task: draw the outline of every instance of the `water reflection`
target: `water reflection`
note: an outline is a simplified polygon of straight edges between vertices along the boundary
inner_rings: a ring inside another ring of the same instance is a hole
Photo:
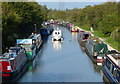
[[[49,36],[42,36],[43,42],[47,42]]]
[[[62,46],[62,41],[54,41],[52,42],[53,44],[53,49],[56,51],[60,51]]]
[[[101,73],[102,69],[102,66],[98,66],[97,64],[93,64],[94,68],[94,71],[100,73]]]
[[[37,55],[33,61],[29,61],[28,64],[28,71],[33,72],[35,69],[37,65],[38,60],[38,56]]]
[[[78,39],[77,36],[78,38],[78,33],[76,32],[72,32],[72,38],[73,40],[77,40]]]
[[[52,42],[52,35],[49,36],[48,40],[44,43],[43,44],[42,49],[39,50],[41,50],[38,54],[37,63],[34,62],[29,65],[29,71],[23,76],[19,82],[103,82],[101,73],[100,72],[100,68],[93,64],[91,60],[86,54],[84,51],[83,53],[81,49],[79,46],[77,39],[77,33],[72,33],[66,28],[64,28],[60,27],[63,33],[64,39],[63,43],[59,41],[56,41]],[[56,28],[57,28],[57,26],[53,26]]]

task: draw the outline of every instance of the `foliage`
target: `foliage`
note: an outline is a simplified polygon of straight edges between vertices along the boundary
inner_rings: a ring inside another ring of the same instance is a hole
[[[47,20],[47,10],[46,6],[42,6],[40,5],[36,2],[3,2],[2,5],[2,24],[3,24],[2,28],[3,48],[8,47],[15,44],[16,38],[25,38],[29,36],[32,32],[34,32],[35,25],[33,24],[37,24],[36,25],[38,32],[40,27],[41,27],[41,23],[45,20]]]
[[[85,8],[81,9],[77,9],[77,8],[70,10],[67,9],[63,11],[59,10],[51,10],[48,15],[49,16],[51,17],[49,18],[57,19],[59,20],[60,19],[62,20],[71,22],[86,30],[90,30],[90,27],[93,27],[94,31],[98,31],[96,32],[103,37],[111,37],[109,38],[113,39],[118,42],[119,41],[120,43],[120,16],[119,18],[120,14],[120,2],[107,2],[99,5],[91,6],[86,6]]]

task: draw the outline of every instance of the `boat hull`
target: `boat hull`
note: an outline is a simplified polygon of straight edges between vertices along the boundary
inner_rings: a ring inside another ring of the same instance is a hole
[[[71,30],[71,32],[80,32],[77,30]]]
[[[26,71],[28,67],[27,66],[28,59],[25,59],[25,60],[20,67],[19,67],[15,70],[14,70],[11,72],[2,72],[2,81],[4,82],[6,80],[15,80],[19,79],[20,76]]]
[[[88,41],[83,41],[79,39],[78,40],[79,44],[83,47],[85,47],[85,46],[87,42]]]
[[[85,51],[92,61],[98,65],[102,65],[102,64],[104,61],[105,60],[104,57],[99,56],[95,56],[92,54],[90,52],[85,45]],[[102,59],[99,59],[100,58]]]
[[[34,48],[34,49],[30,51],[26,51],[27,57],[28,55],[28,60],[30,61],[34,60],[34,59],[36,56],[36,51],[37,53],[36,48]]]
[[[103,66],[102,68],[105,80],[108,82],[110,82],[112,84],[118,84],[118,82],[116,80],[109,71],[106,66]]]

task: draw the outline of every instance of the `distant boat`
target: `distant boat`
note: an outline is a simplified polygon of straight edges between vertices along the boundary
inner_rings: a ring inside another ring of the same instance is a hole
[[[72,26],[74,27],[71,27],[71,32],[79,32],[79,30],[76,26]]]
[[[67,28],[71,29],[73,26],[73,24],[69,23],[67,23]]]
[[[22,74],[22,70],[23,68],[26,64],[28,60],[28,58],[26,54],[25,49],[21,48],[23,47],[18,47],[14,46],[16,47],[10,47],[9,52],[8,53],[4,53],[3,56],[0,56],[0,72],[2,72],[2,75],[3,79],[10,79],[17,78],[20,74],[21,72]]]
[[[54,30],[52,36],[52,41],[63,41],[63,38],[62,33],[60,29],[56,29],[58,30]]]
[[[87,44],[85,45],[85,49],[90,58],[94,61],[92,62],[98,63],[96,64],[101,66],[102,64],[105,59],[105,53],[106,55],[108,53],[108,49],[107,44],[106,44],[99,40],[100,39],[93,36],[90,36],[87,41]]]
[[[111,83],[112,84],[120,84],[120,53],[115,53],[117,54],[113,53],[115,54],[106,54],[106,59],[103,66],[103,72],[104,76],[103,77],[106,81]]]
[[[43,28],[40,30],[40,34],[43,35],[49,35],[50,33],[50,32],[47,28]]]

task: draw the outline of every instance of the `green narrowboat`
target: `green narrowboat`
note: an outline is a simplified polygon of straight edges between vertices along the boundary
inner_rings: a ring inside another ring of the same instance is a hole
[[[100,39],[94,36],[90,36],[87,41],[87,43],[85,47],[86,49],[85,50],[89,56],[93,61],[94,62],[98,64],[96,65],[102,65],[103,62],[105,58],[105,54],[109,53],[108,52],[108,49],[107,44],[103,43]]]
[[[17,39],[17,44],[23,46],[21,47],[25,48],[27,56],[28,56],[28,60],[33,60],[36,55],[36,46],[32,44],[32,39]]]
[[[29,39],[17,39],[17,44],[23,46],[21,47],[25,48],[27,56],[28,56],[28,60],[33,60],[38,52],[41,45],[42,45],[42,41],[41,36],[40,34],[32,34],[32,35],[27,38]]]

